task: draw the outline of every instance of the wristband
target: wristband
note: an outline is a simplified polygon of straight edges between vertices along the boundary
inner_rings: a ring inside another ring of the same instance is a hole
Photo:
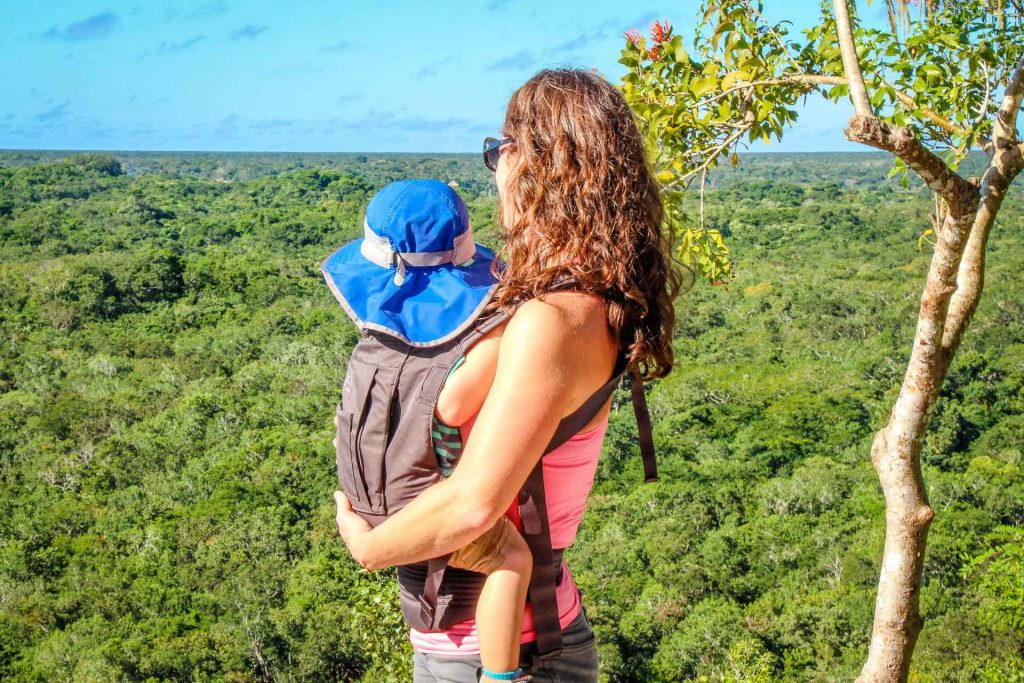
[[[494,680],[515,682],[520,681],[524,682],[532,680],[532,677],[525,674],[521,668],[506,672],[493,672],[481,666],[481,671],[483,675]]]

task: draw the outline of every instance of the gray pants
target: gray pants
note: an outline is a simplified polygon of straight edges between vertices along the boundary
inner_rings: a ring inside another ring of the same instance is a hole
[[[596,683],[598,679],[598,661],[595,635],[582,607],[579,614],[563,631],[563,652],[558,658],[542,663],[536,655],[536,643],[530,642],[521,647],[520,667],[532,674],[536,683]],[[477,683],[477,669],[482,665],[479,656],[451,656],[427,655],[416,652],[414,659],[413,683]]]

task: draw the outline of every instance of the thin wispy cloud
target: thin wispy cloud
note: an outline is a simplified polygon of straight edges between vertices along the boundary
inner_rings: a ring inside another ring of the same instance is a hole
[[[69,102],[65,101],[41,112],[37,114],[33,117],[33,121],[44,124],[53,122],[65,118],[68,113]]]
[[[416,77],[419,78],[426,78],[438,75],[440,67],[455,62],[454,57],[448,57],[448,58],[435,62],[424,67],[417,72]]]
[[[298,122],[294,119],[285,119],[278,118],[274,119],[266,119],[254,121],[251,125],[253,129],[261,131],[272,131],[290,128],[295,126]]]
[[[335,99],[334,104],[337,106],[343,106],[351,104],[364,99],[364,95],[360,94],[346,94],[340,96]]]
[[[324,47],[319,50],[323,53],[340,52],[346,52],[354,48],[351,42],[344,40]]]
[[[603,39],[608,36],[609,32],[608,28],[598,27],[588,32],[582,33],[577,36],[554,47],[551,51],[556,54],[575,52]]]
[[[492,63],[489,68],[499,70],[521,70],[529,68],[536,64],[537,59],[531,50],[522,50],[520,52],[507,56]]]
[[[160,53],[178,53],[187,51],[206,40],[207,37],[204,33],[179,42],[173,43],[162,41],[156,51]]]
[[[427,133],[444,133],[449,132],[453,129],[489,130],[488,124],[463,118],[452,117],[448,118],[425,118],[415,117],[413,118],[398,119],[398,124],[401,129],[409,131]]]
[[[55,25],[43,34],[44,38],[69,42],[75,42],[100,38],[112,32],[119,22],[116,14],[109,12],[105,12],[69,24],[62,28]]]
[[[202,4],[191,12],[185,15],[187,19],[200,19],[212,16],[222,15],[228,12],[228,4],[222,0],[214,0]]]
[[[267,26],[248,24],[238,29],[231,34],[232,39],[236,40],[249,39],[254,39],[269,29]]]
[[[293,136],[297,134],[307,134],[314,130],[317,122],[284,117],[270,118],[253,118],[236,113],[232,113],[211,124],[202,125],[197,128],[200,137],[205,134],[211,133],[218,137],[239,139],[256,134],[259,139],[266,139],[266,135]]]
[[[617,19],[609,19],[588,30],[583,31],[574,37],[552,48],[551,53],[556,55],[576,53],[593,44],[605,40],[615,34],[621,36],[627,29],[636,28],[644,32],[658,17],[657,13],[651,12],[638,17],[630,22],[623,22]]]
[[[482,122],[461,117],[426,117],[401,115],[393,111],[373,109],[360,118],[347,120],[340,117],[335,117],[324,122],[324,129],[337,130],[366,131],[373,130],[394,130],[427,134],[449,133],[453,130],[474,131],[484,131],[489,130],[488,124]]]
[[[640,16],[631,22],[630,22],[626,29],[636,28],[642,32],[646,31],[654,21],[659,20],[660,16],[657,12],[650,12]]]

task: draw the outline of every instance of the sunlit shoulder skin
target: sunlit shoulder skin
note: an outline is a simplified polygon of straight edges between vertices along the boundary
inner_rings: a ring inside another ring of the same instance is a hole
[[[490,527],[508,509],[564,416],[569,414],[611,375],[618,349],[607,322],[605,306],[598,296],[577,292],[557,292],[521,304],[506,327],[499,350],[495,377],[453,474],[427,490],[374,530],[354,513],[341,491],[335,492],[338,528],[353,558],[364,568],[373,570],[422,561],[451,552],[471,542]],[[591,423],[601,421],[607,413],[607,405]]]

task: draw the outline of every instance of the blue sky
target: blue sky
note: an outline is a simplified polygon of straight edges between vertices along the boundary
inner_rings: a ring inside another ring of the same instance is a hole
[[[646,29],[655,18],[667,18],[688,37],[699,5],[695,0],[669,2],[486,0],[467,2],[376,0],[364,1],[196,0],[192,2],[134,2],[6,0],[0,34],[0,65],[5,91],[0,103],[0,148],[155,150],[438,152],[474,152],[500,125],[509,95],[538,69],[554,65],[594,68],[616,83],[624,70],[617,61],[627,27]],[[752,147],[758,151],[820,151],[858,149],[841,136],[849,110],[812,97],[796,129],[788,132],[783,142]],[[798,28],[816,21],[816,2],[785,3],[767,2],[769,19],[792,19]],[[883,3],[874,3],[867,11],[877,12]]]

